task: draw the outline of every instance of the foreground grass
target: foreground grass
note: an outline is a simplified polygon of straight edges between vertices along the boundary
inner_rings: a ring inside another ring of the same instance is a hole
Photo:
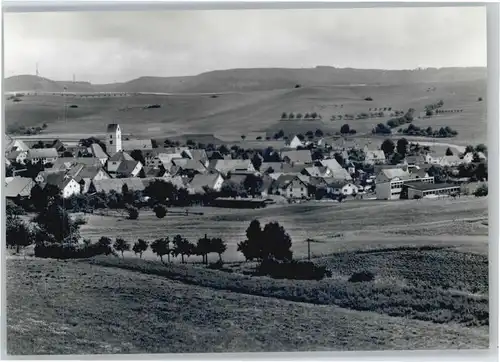
[[[402,268],[399,278],[393,273],[394,278],[377,278],[376,282],[360,283],[350,283],[346,280],[350,274],[320,281],[277,280],[265,277],[254,277],[237,273],[229,273],[211,270],[201,267],[173,264],[164,265],[158,262],[135,259],[121,259],[113,257],[98,257],[90,260],[90,264],[132,270],[147,274],[162,276],[188,284],[241,293],[323,305],[334,305],[360,311],[371,311],[390,315],[440,323],[457,323],[467,326],[487,326],[489,321],[488,298],[487,294],[476,295],[445,288],[444,282],[450,283],[449,279],[456,278],[460,284],[462,265],[455,264],[455,273],[439,275],[440,265],[436,265],[427,275],[421,271],[415,273],[413,283],[401,283],[401,274],[411,280],[411,270],[420,270],[433,262],[432,255],[442,251],[434,250],[425,258],[425,251],[414,250],[398,252],[404,256],[401,263],[405,260],[411,260],[406,268]],[[334,256],[331,262],[326,261],[327,265],[335,264],[335,258],[339,258],[348,266],[347,270],[358,271],[373,269],[374,264],[384,265],[384,259],[375,260],[370,258],[365,262],[358,258],[343,255]],[[485,280],[487,289],[487,265],[481,262],[479,266],[482,270],[471,270],[479,273],[478,281],[474,286],[479,292],[478,285]],[[466,291],[472,280],[468,279],[461,284]],[[453,258],[446,269],[449,273],[452,264],[458,260]],[[439,260],[446,261],[445,254]],[[471,265],[464,264],[465,270]]]
[[[320,306],[226,292],[188,285],[150,275],[114,268],[107,268],[83,262],[29,259],[7,261],[7,352],[12,354],[163,353],[342,350],[481,348],[488,347],[487,331],[389,317],[367,312],[354,312],[331,306]]]

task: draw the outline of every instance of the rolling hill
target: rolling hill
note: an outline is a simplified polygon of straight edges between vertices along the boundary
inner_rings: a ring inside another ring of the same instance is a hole
[[[384,70],[337,68],[324,66],[313,68],[296,69],[276,68],[246,69],[233,69],[208,72],[193,76],[177,77],[142,77],[123,83],[95,85],[84,82],[61,82],[30,75],[22,75],[5,78],[5,91],[30,91],[37,90],[41,92],[61,92],[66,85],[70,92],[98,92],[102,91],[117,92],[191,93],[250,91],[257,91],[290,88],[298,84],[309,87],[316,86],[348,85],[357,84],[378,85],[460,81],[486,80],[486,68],[449,68],[413,70]]]

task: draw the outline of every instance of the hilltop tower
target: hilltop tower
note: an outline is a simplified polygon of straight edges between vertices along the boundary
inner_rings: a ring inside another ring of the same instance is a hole
[[[106,150],[109,155],[112,156],[113,154],[122,150],[122,145],[121,130],[119,124],[108,124],[107,128],[106,143],[105,141],[106,146]]]

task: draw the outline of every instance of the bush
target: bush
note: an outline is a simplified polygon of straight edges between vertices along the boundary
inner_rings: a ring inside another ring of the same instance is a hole
[[[367,97],[363,99],[366,101],[373,101],[373,98],[371,97]]]
[[[90,258],[99,255],[107,255],[111,254],[116,255],[116,253],[112,250],[110,246],[106,246],[99,242],[99,243],[87,245],[83,245],[71,243],[62,244],[52,243],[38,243],[35,247],[34,252],[36,257],[46,258],[67,259],[71,259]]]
[[[128,206],[127,209],[128,215],[128,219],[133,220],[134,220],[138,219],[139,215],[139,210],[136,208],[132,206]]]
[[[159,218],[163,218],[165,217],[167,213],[167,208],[163,205],[159,204],[155,206],[153,210],[154,210],[154,212],[158,219]]]
[[[278,279],[312,280],[320,280],[326,277],[330,277],[332,273],[323,266],[318,266],[311,262],[292,261],[288,262],[281,262],[269,259],[266,259],[261,263],[257,269],[257,275],[266,275]]]
[[[474,191],[474,196],[479,197],[487,196],[488,194],[488,186],[485,184],[484,184],[480,186]]]
[[[375,276],[372,272],[366,271],[361,271],[363,272],[358,272],[353,274],[349,279],[348,281],[351,282],[355,283],[358,282],[366,282],[373,281],[375,277]]]

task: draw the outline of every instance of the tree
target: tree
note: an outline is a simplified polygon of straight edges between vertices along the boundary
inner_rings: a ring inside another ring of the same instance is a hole
[[[322,130],[321,129],[317,129],[315,132],[315,136],[318,137],[322,137],[324,134]]]
[[[262,177],[252,174],[251,174],[247,176],[243,182],[243,186],[246,191],[250,194],[254,196],[260,194],[263,183],[263,181]]]
[[[123,259],[124,257],[124,251],[129,251],[130,249],[130,243],[122,238],[117,238],[113,246],[115,250],[121,252],[122,256]]]
[[[301,113],[298,113],[296,116],[297,119],[301,119],[303,117]]]
[[[313,112],[312,114],[311,112],[311,117],[312,119],[316,119],[318,116],[317,112]]]
[[[397,147],[396,145],[397,153],[404,157],[406,156],[409,143],[405,138],[402,138],[397,141]]]
[[[199,255],[201,255],[204,264],[208,264],[208,259],[207,255],[211,252],[211,239],[207,238],[207,235],[205,234],[204,238],[200,238],[196,246],[196,249]]]
[[[253,156],[251,160],[252,163],[254,167],[257,171],[260,170],[260,166],[262,165],[262,157],[257,151]]]
[[[465,154],[470,153],[475,151],[474,147],[471,145],[467,145],[465,149],[465,153],[464,151]]]
[[[241,139],[244,140],[245,140],[246,136],[245,135],[241,135]]]
[[[265,225],[264,229],[262,231],[262,245],[263,243],[262,258],[263,260],[268,259],[272,259],[286,261],[290,261],[292,258],[292,252],[290,249],[292,245],[291,239],[282,226],[281,226],[276,222],[272,222]]]
[[[283,112],[281,116],[282,119],[284,119],[288,118],[288,116],[286,112]]]
[[[475,196],[478,197],[487,196],[488,194],[488,188],[487,184],[483,184],[477,188],[474,193]]]
[[[16,252],[19,253],[21,248],[31,245],[33,242],[33,235],[31,230],[27,224],[23,221],[16,215],[8,215],[6,221],[6,245],[12,247],[16,246]]]
[[[42,241],[46,241],[58,243],[67,242],[76,242],[79,238],[79,232],[80,226],[84,223],[81,219],[73,220],[67,211],[55,203],[51,203],[32,219],[37,224],[38,228],[37,233],[37,240]]]
[[[246,231],[246,240],[239,243],[237,250],[242,253],[247,261],[249,260],[260,259],[262,254],[262,231],[259,220],[254,219],[250,224]]]
[[[210,242],[210,250],[218,254],[220,262],[222,262],[222,254],[227,250],[227,246],[225,242],[220,238],[212,238]]]
[[[176,256],[181,255],[181,262],[185,264],[185,258],[184,260],[185,255],[187,257],[193,254],[196,248],[194,245],[189,242],[189,241],[178,234],[174,237],[173,242],[174,243],[173,254]]]
[[[446,156],[452,156],[453,154],[452,150],[448,147],[446,151]]]
[[[487,146],[483,144],[480,144],[476,146],[475,150],[476,152],[480,152],[486,155],[487,155]]]
[[[386,157],[393,154],[394,152],[395,146],[393,141],[389,139],[385,139],[381,146],[381,150],[383,150]]]
[[[146,251],[149,245],[148,246],[148,242],[142,239],[137,239],[139,240],[135,243],[134,244],[132,249],[133,251],[137,256],[138,253],[141,259],[142,257],[142,253]]]
[[[139,219],[138,218],[139,214],[139,210],[135,207],[129,205],[127,208],[128,215],[128,219],[133,220]]]
[[[145,160],[141,150],[137,149],[134,149],[130,154],[131,157],[136,161],[142,162],[140,163],[143,165],[145,165]]]
[[[348,134],[350,130],[350,126],[348,124],[344,124],[341,128],[340,130],[341,134]]]
[[[323,153],[324,152],[320,149],[316,149],[311,153],[312,160],[322,160],[324,158]]]
[[[172,250],[170,248],[170,240],[167,236],[167,238],[163,238],[157,239],[152,242],[151,247],[152,252],[160,257],[162,263],[164,263],[163,258],[164,254],[168,256],[168,261],[170,264],[170,254]]]
[[[294,119],[294,114],[292,111],[289,115],[289,119]]]
[[[105,254],[108,255],[110,254],[112,250],[111,249],[112,240],[108,237],[102,236],[98,241],[97,245],[98,245],[99,248],[106,251]]]
[[[163,218],[165,217],[167,213],[167,209],[164,205],[160,204],[156,204],[158,205],[155,205],[153,211],[154,209],[155,214],[157,217],[158,218]]]

